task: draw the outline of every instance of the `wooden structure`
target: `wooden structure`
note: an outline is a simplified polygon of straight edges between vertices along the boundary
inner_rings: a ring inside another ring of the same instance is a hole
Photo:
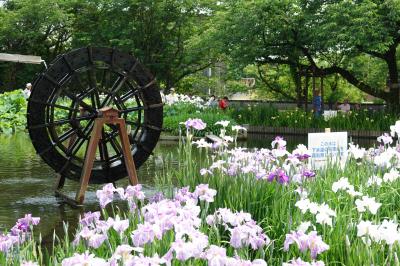
[[[324,78],[326,74],[325,74],[323,70],[316,69],[315,67],[310,67],[301,71],[300,72],[300,77],[305,77],[305,83],[303,91],[304,102],[306,112],[308,109],[308,93],[309,81],[311,77],[312,85],[312,95],[314,95],[317,89],[317,80],[315,79],[319,78],[320,80],[319,84],[319,88],[321,96],[321,109],[324,110]]]
[[[63,188],[65,181],[65,177],[61,175],[58,176],[55,188],[56,188],[56,195],[75,205],[82,205],[89,182],[93,165],[95,159],[96,151],[100,141],[102,132],[104,128],[104,125],[113,125],[117,126],[124,156],[125,164],[129,179],[130,184],[134,185],[138,184],[138,181],[136,169],[130,150],[130,145],[124,118],[119,118],[119,111],[110,107],[105,107],[99,110],[99,117],[95,121],[89,144],[86,152],[83,170],[80,180],[80,185],[76,195],[75,200],[71,199],[59,190]]]
[[[132,55],[108,48],[100,47],[86,47],[71,51],[56,58],[43,73],[38,76],[33,84],[31,95],[28,100],[27,117],[28,131],[34,147],[37,152],[47,164],[57,172],[56,193],[70,203],[83,204],[85,192],[89,184],[111,183],[128,176],[131,184],[138,184],[136,168],[140,167],[151,154],[157,143],[162,129],[163,113],[163,105],[157,83],[153,75]],[[75,199],[68,198],[60,191],[67,179],[78,181],[80,185]]]
[[[9,62],[19,63],[32,64],[44,64],[44,65],[47,69],[47,65],[45,61],[40,56],[26,55],[16,54],[0,53],[0,61]]]

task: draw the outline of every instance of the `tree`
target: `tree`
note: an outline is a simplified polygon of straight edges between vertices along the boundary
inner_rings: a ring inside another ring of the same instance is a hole
[[[31,0],[8,0],[0,8],[0,52],[38,55],[42,56],[45,60],[51,60],[58,54],[66,49],[71,38],[70,29],[71,15],[66,10],[65,5],[65,1],[45,0],[29,1]],[[32,79],[33,74],[33,70],[32,66],[11,63],[3,64],[0,73],[0,77],[5,81],[3,87],[16,89],[15,88],[22,85],[24,81]]]
[[[374,96],[381,98],[394,105],[400,103],[400,97],[399,74],[397,63],[398,59],[397,49],[400,43],[400,2],[395,0],[380,1],[376,0],[370,0],[366,1],[335,1],[328,5],[322,16],[324,17],[319,26],[321,32],[325,32],[320,39],[325,37],[325,42],[322,43],[321,51],[326,52],[335,47],[335,52],[342,55],[342,62],[335,62],[325,70],[338,73],[349,82],[363,91]],[[381,70],[380,81],[368,80],[365,76],[365,71],[370,72],[377,68]],[[361,67],[364,73],[360,73],[359,69],[354,68],[361,59],[365,62],[373,63],[373,67],[365,68],[365,66]],[[329,33],[332,38],[327,38]]]
[[[212,15],[212,1],[189,0],[185,1],[120,0],[97,0],[88,2],[77,1],[74,8],[77,15],[74,25],[73,46],[81,46],[89,44],[111,46],[132,52],[137,57],[156,74],[157,78],[169,89],[186,76],[197,72],[206,68],[214,63],[216,58],[212,48],[206,40],[209,17]]]
[[[220,13],[221,31],[218,35],[224,42],[225,52],[237,60],[248,64],[254,62],[260,65],[271,64],[285,64],[291,67],[294,78],[304,71],[309,71],[324,76],[337,73],[351,84],[364,92],[383,99],[392,104],[400,103],[400,96],[397,60],[397,48],[400,41],[400,2],[395,0],[382,1],[374,0],[347,1],[343,0],[292,0],[248,1],[224,1],[225,11]],[[371,77],[368,72],[377,73],[376,68],[388,74]],[[386,82],[382,82],[382,77],[388,80],[386,88]],[[299,91],[299,85],[295,89]]]

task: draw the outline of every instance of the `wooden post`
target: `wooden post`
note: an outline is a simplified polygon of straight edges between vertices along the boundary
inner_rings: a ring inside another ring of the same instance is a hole
[[[314,97],[316,87],[315,72],[314,68],[313,66],[312,75],[312,93]]]
[[[104,118],[97,118],[95,121],[93,130],[90,139],[88,147],[86,151],[84,164],[83,169],[80,180],[80,185],[75,199],[79,204],[83,204],[85,193],[87,189],[95,158],[97,147],[100,139],[101,133],[104,123]]]
[[[308,112],[308,93],[309,81],[309,77],[307,72],[306,74],[305,82],[304,93],[305,108],[305,112]]]
[[[138,184],[138,181],[136,169],[133,158],[131,153],[130,144],[127,132],[125,120],[123,118],[119,118],[118,110],[110,107],[105,107],[99,110],[99,117],[95,120],[88,147],[86,151],[84,164],[80,180],[79,188],[76,194],[75,200],[69,198],[57,190],[60,188],[61,174],[56,185],[56,195],[58,195],[65,199],[68,203],[72,203],[74,205],[82,205],[84,201],[85,193],[89,184],[89,182],[96,154],[97,147],[99,146],[99,142],[102,136],[102,132],[104,124],[112,124],[117,126],[119,132],[125,164],[129,179],[130,184],[134,185]]]
[[[132,156],[130,148],[130,144],[127,132],[125,121],[123,118],[118,118],[118,126],[119,134],[121,141],[122,148],[124,156],[125,163],[128,174],[129,180],[131,185],[135,185],[138,184],[138,180],[137,175],[135,164]]]
[[[324,81],[323,75],[321,75],[320,80],[321,100],[321,110],[324,111],[324,92],[323,79]]]

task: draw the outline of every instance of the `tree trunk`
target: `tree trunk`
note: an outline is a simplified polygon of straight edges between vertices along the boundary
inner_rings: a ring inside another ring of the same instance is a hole
[[[165,86],[166,85],[164,93],[167,94],[169,94],[171,89],[172,87],[173,89],[174,83],[172,80],[171,74],[170,76],[168,73],[167,77],[166,82]]]
[[[389,83],[390,95],[387,100],[390,105],[398,105],[400,102],[400,90],[398,69],[396,57],[396,50],[397,49],[393,48],[387,52],[385,60],[387,64],[388,68],[389,76]]]
[[[10,67],[8,69],[7,77],[5,83],[5,91],[15,90],[17,85],[17,72],[18,68],[17,67],[17,63],[9,63]]]
[[[324,78],[322,75],[320,78],[320,85],[321,101],[321,108],[322,112],[323,112],[325,108],[324,103],[324,97],[325,99],[324,94],[325,94],[324,91],[324,86],[323,82]]]
[[[305,84],[303,92],[304,101],[305,105],[305,111],[308,112],[308,93],[309,81],[309,77],[310,76],[306,75]]]
[[[301,80],[301,76],[298,68],[294,65],[290,65],[290,71],[295,84],[296,96],[297,103],[297,107],[300,108],[302,107],[302,91]]]

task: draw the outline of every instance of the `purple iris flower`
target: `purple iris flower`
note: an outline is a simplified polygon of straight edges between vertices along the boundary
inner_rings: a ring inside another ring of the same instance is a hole
[[[304,170],[302,174],[303,174],[303,176],[307,178],[311,178],[315,176],[316,175],[314,171],[310,170],[306,170],[308,169]]]
[[[95,212],[90,212],[85,213],[83,218],[81,218],[80,223],[85,226],[90,226],[88,225],[95,224],[100,218],[100,213],[99,211]]]
[[[15,226],[11,229],[12,234],[16,236],[17,234],[18,236],[20,232],[28,232],[30,227],[31,226],[36,225],[40,222],[40,218],[38,217],[32,217],[32,215],[30,214],[25,214],[25,217],[23,218],[18,219]]]
[[[161,192],[159,192],[155,194],[150,198],[149,202],[150,200],[150,203],[155,203],[159,202],[164,199],[165,199],[165,197],[163,193]]]
[[[307,160],[310,156],[311,155],[305,154],[295,154],[296,158],[301,161]]]
[[[188,119],[185,123],[186,128],[188,129],[192,127],[193,128],[197,130],[202,130],[206,128],[206,123],[205,123],[200,119]]]
[[[275,180],[281,184],[285,184],[289,183],[289,176],[287,175],[286,174],[284,170],[280,168],[279,168],[274,171],[270,172],[267,178],[267,181],[271,182],[274,180]]]

